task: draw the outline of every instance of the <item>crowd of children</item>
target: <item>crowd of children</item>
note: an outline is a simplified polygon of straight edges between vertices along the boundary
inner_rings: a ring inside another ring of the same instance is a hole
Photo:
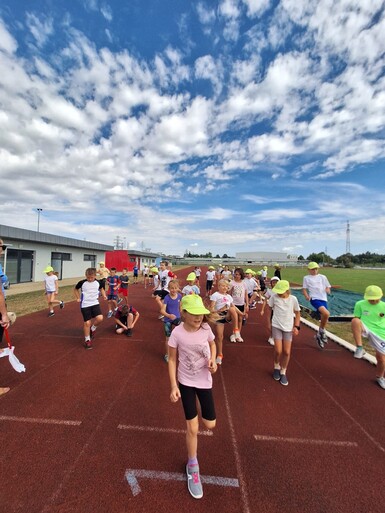
[[[298,300],[290,291],[290,282],[281,278],[280,265],[274,264],[274,274],[269,280],[266,265],[258,271],[238,267],[232,270],[227,266],[216,269],[210,265],[206,273],[205,298],[201,297],[200,279],[201,269],[197,267],[187,275],[186,284],[181,284],[167,261],[162,261],[158,267],[146,267],[143,273],[143,284],[146,289],[149,285],[163,324],[165,338],[163,358],[167,362],[171,389],[170,400],[174,403],[181,399],[186,421],[187,466],[186,471],[188,490],[194,498],[202,498],[203,492],[197,455],[199,425],[197,403],[203,424],[210,430],[217,424],[212,388],[213,381],[212,376],[223,362],[225,329],[228,324],[229,338],[230,343],[243,343],[242,327],[247,321],[250,311],[260,305],[260,315],[266,316],[270,335],[268,341],[275,348],[272,356],[273,378],[285,387],[289,384],[287,373],[293,341],[300,331],[300,308]],[[96,330],[103,320],[100,297],[108,303],[107,318],[113,318],[115,334],[131,337],[140,315],[136,308],[129,304],[129,278],[127,269],[123,269],[120,276],[115,268],[107,269],[102,261],[98,269],[88,268],[85,273],[85,278],[76,284],[74,292],[79,303],[83,320],[84,348],[91,349]],[[352,330],[356,345],[355,358],[362,358],[365,352],[362,343],[362,337],[366,337],[375,351],[377,362],[377,383],[385,390],[385,302],[381,301],[384,294],[379,286],[371,285],[365,289],[364,299],[355,304]],[[327,341],[326,328],[329,317],[327,298],[332,288],[327,278],[319,272],[319,265],[315,262],[310,262],[307,267],[308,273],[303,279],[302,290],[304,296],[311,304],[320,323],[317,338],[318,347],[323,348]],[[64,302],[58,299],[58,281],[51,266],[45,269],[45,290],[50,316],[54,315],[54,305],[64,306]],[[138,269],[134,269],[133,284],[138,283]]]

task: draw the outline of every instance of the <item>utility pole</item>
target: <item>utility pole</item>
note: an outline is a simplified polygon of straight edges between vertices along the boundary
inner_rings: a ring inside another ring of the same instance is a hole
[[[350,225],[349,221],[347,221],[346,236],[346,249],[345,253],[348,254],[350,254],[351,250],[350,245]]]
[[[43,210],[42,208],[38,208],[36,209],[38,216],[37,231],[38,233],[40,230],[40,215]]]

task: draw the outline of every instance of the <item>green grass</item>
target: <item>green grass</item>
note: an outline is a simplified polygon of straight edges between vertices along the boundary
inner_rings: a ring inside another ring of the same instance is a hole
[[[363,294],[365,289],[369,285],[378,285],[385,291],[385,271],[383,270],[345,269],[346,268],[327,268],[320,268],[320,273],[326,275],[332,286],[337,286],[350,291]],[[287,268],[281,268],[281,274],[282,278],[294,283],[301,285],[304,276],[308,274],[306,268],[289,267]],[[269,276],[274,275],[274,268],[269,268]]]

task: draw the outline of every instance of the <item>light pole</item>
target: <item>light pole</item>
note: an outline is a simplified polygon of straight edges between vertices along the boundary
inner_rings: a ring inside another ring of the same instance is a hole
[[[37,232],[39,232],[40,224],[40,215],[43,210],[42,208],[38,208],[36,209],[37,211],[38,217]]]

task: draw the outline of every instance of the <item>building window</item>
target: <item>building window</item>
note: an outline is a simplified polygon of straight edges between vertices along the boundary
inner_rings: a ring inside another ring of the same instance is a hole
[[[72,254],[70,253],[64,253],[56,252],[52,252],[51,255],[51,259],[54,260],[68,261],[72,261]]]
[[[85,254],[84,255],[84,256],[83,260],[86,261],[95,261],[95,255]]]
[[[134,257],[130,257],[130,262],[134,262],[135,263],[136,262],[136,258]]]

